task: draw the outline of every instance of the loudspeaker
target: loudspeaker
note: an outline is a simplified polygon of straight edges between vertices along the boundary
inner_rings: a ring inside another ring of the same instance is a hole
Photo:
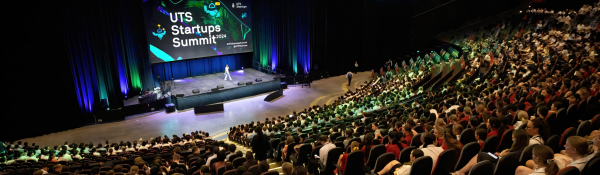
[[[195,94],[200,92],[200,90],[198,89],[193,89],[195,90],[191,90],[193,91],[191,92]]]
[[[258,78],[254,81],[259,82],[263,81],[262,80],[262,78]]]
[[[252,85],[254,83],[252,81],[248,81],[247,83],[246,81],[246,85]]]
[[[245,84],[244,82],[238,82],[238,85],[241,86]]]
[[[217,88],[222,89],[224,88],[224,85],[218,85]]]
[[[219,90],[219,88],[215,88],[210,90],[212,91],[210,92],[218,92]]]
[[[184,97],[184,94],[176,94],[176,97]]]

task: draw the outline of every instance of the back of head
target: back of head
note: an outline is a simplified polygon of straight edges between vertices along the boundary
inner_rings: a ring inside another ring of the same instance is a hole
[[[253,155],[251,151],[247,151],[246,154],[246,159],[247,161],[254,160],[254,159]]]
[[[308,171],[304,166],[298,165],[300,166],[296,166],[293,171],[293,175],[308,175]]]
[[[259,167],[262,172],[266,172],[270,170],[269,169],[270,167],[268,162],[266,161],[261,161],[259,165]]]
[[[533,147],[533,153],[537,158],[537,163],[545,166],[546,168],[545,170],[546,174],[557,174],[559,170],[559,166],[558,168],[557,163],[554,159],[554,154],[553,150],[549,147],[544,145],[537,145]]]
[[[293,167],[291,163],[287,162],[286,162],[282,164],[282,171],[284,175],[291,175],[293,170]]]
[[[576,150],[576,154],[583,156],[584,156],[590,153],[590,150],[593,151],[593,149],[589,149],[590,146],[588,142],[585,138],[578,136],[572,136],[568,138],[567,137],[567,142],[569,142],[571,146],[572,147]]]

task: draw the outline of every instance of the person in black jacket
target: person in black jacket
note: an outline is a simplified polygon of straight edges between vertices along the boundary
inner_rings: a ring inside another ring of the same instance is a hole
[[[252,142],[251,140],[251,145],[253,153],[255,153],[255,159],[260,161],[262,160],[266,160],[267,158],[267,152],[270,148],[270,143],[269,145],[268,140],[266,137],[260,129],[257,129],[256,132],[257,135],[253,137]],[[259,128],[262,126],[258,127]]]

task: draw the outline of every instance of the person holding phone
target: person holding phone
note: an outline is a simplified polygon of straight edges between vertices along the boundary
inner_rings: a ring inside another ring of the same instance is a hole
[[[510,149],[506,149],[501,152],[492,153],[490,152],[480,152],[475,156],[461,169],[452,174],[463,175],[467,173],[473,166],[482,161],[489,160],[496,166],[496,164],[500,158],[510,153],[519,153],[523,151],[529,144],[529,137],[526,131],[521,129],[517,129],[513,131],[512,136],[513,144]]]

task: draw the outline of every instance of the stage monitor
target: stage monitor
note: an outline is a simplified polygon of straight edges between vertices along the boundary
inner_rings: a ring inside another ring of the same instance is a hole
[[[251,52],[253,51],[252,41],[251,8],[251,0],[144,0],[143,4],[146,23],[146,34],[149,44],[150,55],[152,63],[158,63],[197,58]]]

